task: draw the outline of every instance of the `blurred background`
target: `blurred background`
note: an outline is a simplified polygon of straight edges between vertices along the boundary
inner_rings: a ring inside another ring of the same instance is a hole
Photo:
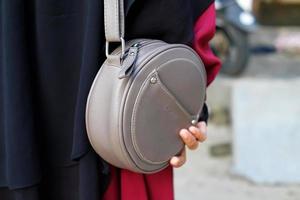
[[[300,0],[242,0],[238,1],[226,0],[216,0],[217,18],[217,33],[211,44],[214,51],[223,61],[222,71],[214,83],[209,87],[207,99],[210,109],[210,115],[208,140],[196,151],[188,151],[188,163],[182,168],[175,170],[175,191],[177,200],[196,200],[200,199],[209,200],[300,200],[300,44]]]

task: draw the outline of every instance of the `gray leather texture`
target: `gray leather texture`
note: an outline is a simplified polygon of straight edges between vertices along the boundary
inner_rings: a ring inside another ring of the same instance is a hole
[[[186,45],[178,44],[168,44],[162,41],[143,39],[126,42],[125,55],[119,66],[107,59],[100,69],[93,83],[88,97],[86,109],[86,124],[88,136],[91,144],[95,150],[104,160],[117,167],[141,173],[153,173],[161,170],[168,166],[170,158],[180,152],[184,145],[179,135],[179,130],[190,126],[193,120],[198,118],[205,100],[206,84],[206,74],[204,66],[196,52]],[[111,53],[117,57],[121,55],[121,46]]]

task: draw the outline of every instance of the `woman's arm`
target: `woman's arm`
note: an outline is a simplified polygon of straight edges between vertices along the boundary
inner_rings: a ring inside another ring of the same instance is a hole
[[[193,47],[199,55],[204,63],[207,74],[207,85],[209,85],[215,78],[221,67],[221,63],[219,59],[214,55],[209,45],[209,42],[213,37],[215,33],[215,21],[216,20],[214,3],[207,8],[207,9],[197,20],[194,29],[195,35],[193,43]],[[206,123],[208,116],[207,108],[205,104],[202,115],[201,113],[200,121],[196,126],[192,126],[187,129],[182,129],[179,133],[183,141],[188,148],[192,150],[197,149],[199,145],[199,142],[203,142],[206,140],[207,130]],[[170,164],[174,167],[181,167],[186,161],[186,153],[184,148],[180,155],[174,157],[170,160]]]
[[[221,68],[221,63],[219,59],[215,56],[210,47],[209,42],[213,37],[215,33],[216,27],[216,15],[214,3],[207,8],[207,9],[198,19],[194,27],[194,32],[195,34],[193,43],[193,47],[194,49],[198,54],[201,58],[205,66],[207,75],[207,85],[209,85],[214,80]]]

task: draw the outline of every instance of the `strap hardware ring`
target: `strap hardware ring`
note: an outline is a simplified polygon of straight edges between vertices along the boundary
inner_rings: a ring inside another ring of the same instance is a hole
[[[125,53],[125,40],[121,37],[120,36],[120,41],[119,41],[121,44],[121,57],[119,58],[123,58],[123,57]],[[107,41],[106,40],[105,50],[106,56],[108,59],[108,57],[112,55],[109,53],[109,43],[111,42]]]

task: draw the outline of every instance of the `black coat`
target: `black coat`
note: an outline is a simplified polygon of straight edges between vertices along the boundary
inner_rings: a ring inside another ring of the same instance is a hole
[[[86,100],[92,81],[105,58],[104,53],[103,0],[75,0],[71,1],[63,0],[0,0],[0,188],[0,200],[14,199],[12,195],[17,199],[62,199],[66,193],[73,193],[65,199],[100,199],[100,187],[105,185],[105,175],[108,168],[92,150],[87,139],[84,118]],[[171,43],[179,43],[190,44],[193,38],[193,26],[196,19],[212,2],[212,0],[134,0],[127,0],[126,5],[126,40],[139,37],[161,39]],[[73,188],[77,188],[75,193]],[[11,190],[15,191],[14,195]]]

